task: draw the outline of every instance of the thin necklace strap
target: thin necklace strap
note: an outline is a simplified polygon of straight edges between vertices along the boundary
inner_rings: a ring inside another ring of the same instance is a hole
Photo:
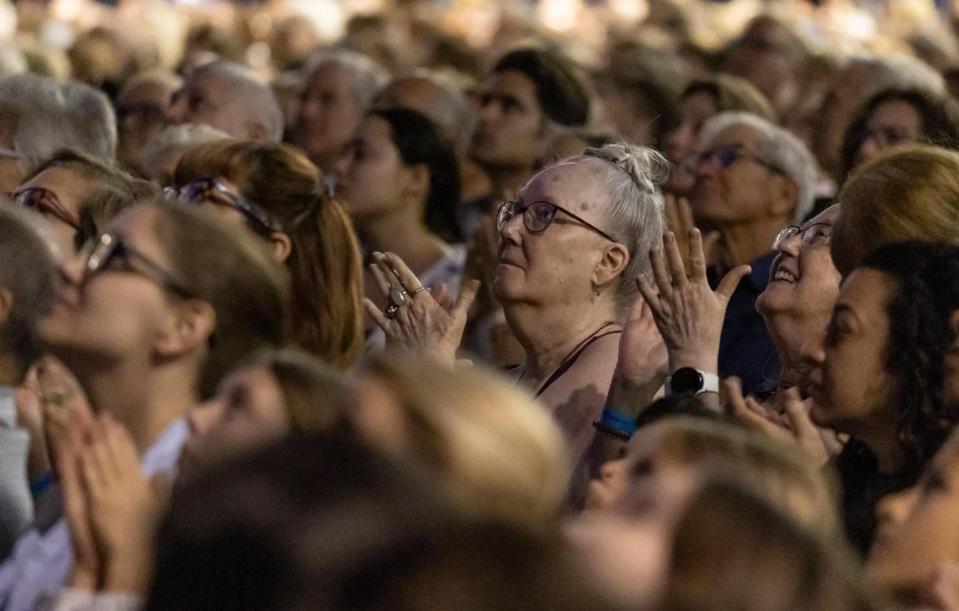
[[[558,367],[553,372],[539,387],[534,394],[534,398],[539,398],[548,388],[565,374],[572,366],[583,352],[587,348],[595,341],[605,336],[617,333],[621,333],[623,329],[616,329],[602,333],[603,330],[619,323],[611,322],[607,322],[602,325],[573,348],[563,359]],[[525,377],[526,371],[524,370],[517,381],[522,381]]]

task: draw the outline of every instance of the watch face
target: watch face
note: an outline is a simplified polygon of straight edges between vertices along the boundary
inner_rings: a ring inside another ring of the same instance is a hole
[[[702,389],[704,385],[704,380],[702,374],[694,368],[681,368],[673,374],[670,381],[670,385],[672,392],[677,394],[688,393],[695,393]]]

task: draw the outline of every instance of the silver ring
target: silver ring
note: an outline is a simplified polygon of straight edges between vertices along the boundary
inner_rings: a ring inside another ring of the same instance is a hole
[[[412,295],[414,296],[420,293],[421,292],[430,290],[428,288],[422,285],[420,285],[417,289],[413,291]]]
[[[387,304],[385,311],[385,315],[387,319],[394,319],[396,315],[399,310],[399,306],[392,302]]]
[[[392,304],[401,307],[408,302],[410,295],[401,285],[397,284],[390,285],[389,298]]]

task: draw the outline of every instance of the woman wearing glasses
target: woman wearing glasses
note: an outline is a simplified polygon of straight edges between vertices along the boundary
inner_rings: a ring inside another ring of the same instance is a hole
[[[120,168],[69,150],[64,150],[57,153],[37,166],[10,195],[19,206],[35,210],[45,218],[53,236],[63,253],[72,254],[81,248],[86,241],[97,236],[112,218],[122,209],[155,194],[155,189],[145,181],[134,178]]]
[[[42,341],[76,374],[97,412],[108,415],[127,429],[141,455],[143,472],[149,476],[173,468],[187,432],[184,414],[200,400],[212,396],[221,378],[239,362],[261,348],[281,345],[286,336],[288,279],[283,272],[246,233],[218,222],[204,213],[184,206],[155,203],[130,208],[114,219],[100,239],[63,266],[62,284],[56,304],[40,326]],[[67,524],[61,520],[43,533],[31,532],[20,538],[12,555],[0,568],[0,606],[10,610],[33,609],[40,592],[63,584],[73,562]],[[74,574],[75,585],[95,585]]]
[[[617,360],[620,336],[625,318],[636,294],[635,277],[649,268],[648,250],[661,238],[664,227],[663,202],[660,187],[668,172],[666,161],[652,149],[618,144],[587,150],[585,154],[567,159],[538,172],[519,192],[518,200],[501,204],[497,220],[500,242],[493,292],[504,308],[507,323],[525,351],[525,361],[513,371],[519,383],[526,385],[553,415],[565,433],[573,461],[585,467],[584,455],[597,430],[592,426],[601,413]],[[398,258],[388,255],[377,260],[380,287],[388,306],[383,313],[369,301],[366,307],[391,339],[419,336],[428,345],[444,347],[446,359],[451,361],[458,345],[464,314],[462,302],[448,314],[427,291],[421,291],[418,280]],[[580,480],[585,473],[581,468],[574,485],[582,493]]]
[[[895,145],[916,142],[929,143],[953,149],[959,148],[959,106],[946,94],[936,95],[921,89],[884,89],[866,101],[846,131],[841,152],[839,182],[841,186],[856,167],[876,157],[882,150]]]
[[[360,355],[363,344],[360,255],[351,222],[342,207],[328,195],[318,170],[304,155],[290,146],[268,142],[227,140],[196,147],[183,156],[176,170],[174,195],[187,202],[208,206],[227,222],[246,226],[271,246],[276,260],[282,262],[289,271],[292,279],[292,309],[294,324],[294,339],[300,347],[339,368],[350,367]]]
[[[804,355],[820,343],[825,334],[839,290],[841,276],[832,261],[829,249],[835,220],[839,213],[839,205],[834,205],[802,225],[789,225],[780,232],[773,244],[776,255],[771,266],[768,284],[757,300],[756,308],[763,318],[779,359],[780,369],[775,389],[800,386],[806,374]]]

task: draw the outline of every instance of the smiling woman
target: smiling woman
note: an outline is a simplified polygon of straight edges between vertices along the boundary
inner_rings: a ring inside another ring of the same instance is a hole
[[[839,205],[834,205],[801,226],[791,225],[782,230],[773,245],[777,253],[770,271],[770,282],[757,299],[756,308],[763,318],[779,358],[780,368],[777,384],[778,389],[801,385],[804,375],[804,353],[822,341],[838,294],[841,277],[832,262],[829,250],[833,224],[839,213]]]

